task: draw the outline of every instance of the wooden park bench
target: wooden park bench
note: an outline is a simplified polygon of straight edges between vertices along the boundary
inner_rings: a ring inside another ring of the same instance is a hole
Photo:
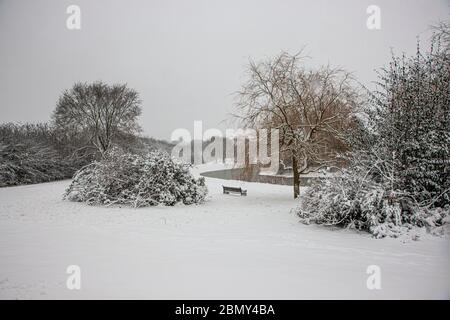
[[[235,193],[240,194],[242,196],[247,196],[247,190],[243,190],[242,188],[238,187],[232,187],[222,186],[223,188],[223,192],[224,194]]]

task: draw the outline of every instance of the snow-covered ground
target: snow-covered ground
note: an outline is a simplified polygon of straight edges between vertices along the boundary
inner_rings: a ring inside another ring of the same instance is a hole
[[[61,196],[69,181],[0,189],[0,299],[98,298],[197,299],[275,299],[328,298],[450,298],[450,238],[426,236],[419,241],[402,241],[398,239],[374,240],[367,234],[346,230],[331,230],[323,227],[302,225],[290,210],[297,204],[292,198],[291,187],[206,178],[210,194],[206,204],[195,206],[155,207],[138,209],[93,207],[61,200]],[[66,267],[77,264],[81,269],[81,290],[69,290],[66,286]],[[366,284],[368,265],[378,265],[381,269],[381,290],[368,290]],[[221,184],[248,188],[248,197],[222,195]],[[217,166],[203,166],[200,170],[218,170]]]

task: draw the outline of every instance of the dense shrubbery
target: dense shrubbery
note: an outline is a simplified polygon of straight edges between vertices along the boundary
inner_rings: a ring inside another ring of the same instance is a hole
[[[58,134],[46,124],[27,124],[21,125],[8,123],[0,125],[0,187],[25,184],[38,183],[70,178],[79,167],[86,164],[86,160],[75,157],[69,157],[64,145],[64,141],[58,140]]]
[[[55,150],[50,147],[40,144],[2,144],[0,141],[0,187],[25,184],[39,183],[62,179],[71,177],[74,171],[70,163],[61,158]]]
[[[200,203],[204,201],[207,191],[203,178],[195,179],[189,171],[189,165],[174,162],[167,153],[156,150],[144,155],[126,153],[114,148],[106,154],[104,158],[83,168],[76,173],[72,182],[65,194],[65,198],[72,201],[85,202],[92,205],[97,204],[105,205],[116,204],[124,204],[136,207],[152,206],[161,204],[170,206],[180,202],[187,204]]]
[[[100,152],[90,143],[88,133],[76,132],[76,133],[51,126],[45,123],[31,124],[21,124],[8,123],[0,125],[0,187],[45,182],[71,178],[76,171],[95,160],[100,158]],[[160,149],[169,150],[173,146],[165,141],[130,135],[118,134],[114,143],[129,152],[143,154],[151,150]]]
[[[302,222],[307,224],[311,223],[342,226],[367,231],[379,238],[387,236],[396,237],[406,232],[416,226],[430,228],[436,227],[444,224],[443,220],[448,213],[449,208],[418,207],[409,197],[402,197],[401,191],[393,192],[381,183],[375,181],[371,176],[371,172],[361,172],[359,167],[343,170],[341,175],[326,179],[308,189],[302,196],[302,203],[296,210]]]
[[[389,67],[380,73],[379,91],[371,93],[371,102],[366,113],[366,128],[354,133],[348,137],[353,149],[348,158],[349,168],[343,171],[341,176],[324,181],[307,191],[297,212],[304,222],[352,227],[368,231],[377,237],[396,236],[413,226],[433,228],[442,224],[444,219],[450,213],[450,175],[448,162],[450,146],[450,121],[448,109],[450,98],[449,94],[450,70],[447,46],[442,47],[438,38],[434,38],[431,51],[423,55],[419,49],[415,57],[393,58]]]

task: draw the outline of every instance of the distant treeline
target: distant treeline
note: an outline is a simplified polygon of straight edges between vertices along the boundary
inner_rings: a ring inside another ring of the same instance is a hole
[[[71,132],[46,123],[28,124],[6,123],[0,125],[0,187],[46,182],[70,178],[77,170],[101,157],[100,151],[91,143],[89,133]],[[131,134],[119,134],[112,143],[125,150],[135,153],[140,153],[155,149],[164,150],[170,152],[172,146],[169,142]]]

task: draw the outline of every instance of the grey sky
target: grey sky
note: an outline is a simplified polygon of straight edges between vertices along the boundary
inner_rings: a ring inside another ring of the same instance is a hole
[[[376,79],[374,70],[388,62],[391,46],[398,52],[414,53],[417,34],[427,37],[424,32],[430,23],[448,19],[449,0],[370,0],[313,1],[293,0],[202,0],[150,0],[146,1],[126,0],[115,1],[107,0],[52,0],[0,0],[0,122],[13,121],[47,121],[61,91],[72,86],[73,82],[101,80],[109,83],[124,82],[140,92],[143,103],[143,114],[140,121],[145,133],[150,136],[168,139],[175,128],[186,128],[193,131],[193,120],[203,120],[205,129],[211,127],[225,128],[220,123],[233,108],[232,92],[238,90],[244,78],[244,68],[250,58],[257,60],[267,58],[283,50],[295,53],[306,44],[311,66],[329,63],[354,71],[359,80],[366,84]],[[66,25],[66,7],[75,3],[81,7],[81,30],[67,30]],[[381,30],[374,31],[366,28],[367,6],[376,3],[381,9]]]

